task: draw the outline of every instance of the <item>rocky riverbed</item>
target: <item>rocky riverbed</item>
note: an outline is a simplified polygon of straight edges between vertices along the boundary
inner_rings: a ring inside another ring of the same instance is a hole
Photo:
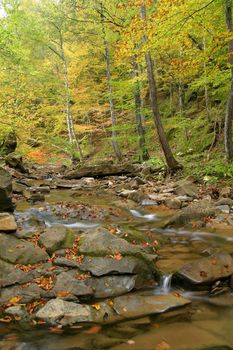
[[[40,339],[40,334],[50,334],[53,339],[59,339],[60,349],[141,349],[143,344],[145,349],[218,349],[231,349],[233,340],[229,330],[232,326],[233,286],[233,237],[232,233],[233,199],[231,188],[225,188],[217,193],[198,184],[191,177],[183,180],[166,182],[156,181],[143,172],[121,176],[109,176],[101,179],[89,177],[78,179],[66,179],[56,175],[44,180],[41,175],[22,175],[13,171],[13,201],[11,193],[11,179],[3,169],[0,175],[1,204],[0,227],[0,278],[1,292],[0,296],[1,310],[1,334],[0,349],[53,349],[51,342]],[[20,329],[28,329],[30,334],[36,334],[33,341],[29,335],[19,336]],[[183,341],[173,340],[174,335],[183,337]],[[184,326],[187,331],[185,335],[182,330]],[[13,213],[14,202],[17,207]]]

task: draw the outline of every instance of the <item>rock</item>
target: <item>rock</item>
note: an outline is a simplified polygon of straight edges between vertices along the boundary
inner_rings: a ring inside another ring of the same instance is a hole
[[[67,272],[63,272],[57,276],[57,280],[52,291],[54,294],[54,296],[59,296],[60,293],[67,293],[71,295],[78,296],[89,296],[93,295],[93,288],[85,283],[86,281],[79,280],[78,281],[77,276],[81,276],[78,270],[72,270]]]
[[[0,167],[0,212],[3,211],[13,211],[13,205],[10,196],[12,189],[12,179],[10,174],[4,169]]]
[[[127,163],[123,164],[112,164],[109,162],[106,162],[90,166],[86,165],[83,166],[81,165],[72,170],[65,171],[64,178],[69,179],[78,179],[84,177],[103,177],[112,175],[116,175],[129,174],[135,175],[135,167],[131,164]]]
[[[230,207],[232,207],[233,205],[233,199],[227,198],[220,198],[216,203],[215,201],[215,205],[218,207],[219,206],[226,205]]]
[[[225,214],[229,214],[230,212],[230,207],[227,205],[220,205],[216,206],[216,209],[220,210],[221,212]]]
[[[45,251],[40,248],[35,246],[31,243],[26,241],[22,241],[16,238],[11,235],[0,233],[0,259],[1,259],[14,264],[35,264],[39,262],[47,260],[49,257]]]
[[[54,324],[59,323],[64,324],[70,324],[80,322],[91,322],[92,320],[91,310],[91,306],[78,304],[71,302],[65,301],[57,298],[51,300],[43,307],[36,313],[36,317],[45,321],[50,324],[56,325]]]
[[[9,232],[16,231],[17,229],[17,224],[16,224],[14,216],[8,213],[0,213],[0,231]]]
[[[25,192],[27,188],[27,186],[21,183],[17,182],[14,181],[13,184],[13,193],[22,194],[23,194],[24,190]]]
[[[12,152],[14,152],[17,146],[17,139],[16,135],[14,131],[11,131],[6,135],[4,140],[0,146],[1,152],[2,155],[6,155]]]
[[[40,265],[37,264],[33,270],[33,265],[31,271],[23,271],[15,266],[15,265],[8,263],[2,260],[0,260],[0,288],[16,284],[22,284],[31,281],[32,279],[40,277],[41,275],[48,274],[48,269],[52,267],[51,263],[40,264]]]
[[[208,203],[203,203],[199,202],[197,203],[183,208],[176,214],[169,219],[164,221],[164,227],[171,225],[179,224],[180,225],[190,223],[191,221],[198,220],[202,219],[206,217],[212,217],[216,215],[216,208],[214,207],[208,207]]]
[[[173,198],[165,200],[165,204],[168,208],[173,209],[180,209],[182,205],[182,202],[179,200],[175,198]]]
[[[220,192],[220,197],[229,198],[233,197],[232,196],[232,191],[231,187],[225,187],[221,189]]]
[[[5,158],[5,162],[9,167],[13,168],[22,173],[26,173],[27,172],[24,166],[22,156],[18,154],[13,152],[13,153],[8,154]]]
[[[73,231],[63,225],[54,225],[54,226],[47,228],[41,235],[39,240],[39,244],[44,247],[45,247],[47,252],[51,254],[57,250],[61,249],[72,248],[75,238]]]
[[[119,261],[113,258],[105,257],[95,257],[85,256],[82,262],[79,266],[80,269],[84,271],[89,271],[93,275],[98,277],[109,274],[140,274],[149,273],[150,269],[147,264],[137,257],[130,256],[122,257]]]
[[[134,194],[138,193],[137,192],[136,190],[125,190],[121,191],[118,195],[122,197],[127,198],[131,195]]]
[[[79,304],[58,299],[52,299],[36,313],[36,317],[43,320],[52,325],[60,324],[64,326],[82,322],[109,323],[120,321],[129,318],[143,317],[144,316],[154,314],[160,314],[173,308],[180,307],[190,304],[190,301],[184,298],[172,295],[150,296],[146,296],[132,294],[118,297],[111,302],[111,307],[108,303],[102,302],[91,305]]]
[[[137,318],[142,317],[153,314],[158,314],[163,313],[171,309],[184,306],[190,304],[190,300],[184,298],[180,296],[176,296],[172,294],[159,295],[153,296],[146,296],[134,294],[129,294],[119,297],[115,298],[113,301],[113,307],[117,314],[125,318]]]
[[[177,273],[178,277],[187,282],[194,285],[208,285],[212,283],[217,280],[225,278],[231,276],[233,273],[233,260],[230,254],[223,252],[217,253],[208,257],[202,258],[191,263],[185,265],[179,269]]]
[[[182,196],[186,195],[190,197],[197,198],[199,193],[198,188],[193,182],[188,179],[183,179],[185,180],[178,181],[175,186],[174,191],[175,194],[181,196]]]
[[[107,276],[99,278],[92,278],[86,281],[86,283],[90,286],[91,286],[94,291],[94,297],[97,298],[107,298],[121,295],[130,292],[135,287],[136,281],[137,276],[133,275],[129,276],[125,276],[121,275],[123,276]]]
[[[122,255],[123,256],[134,256],[141,259],[147,263],[151,264],[151,271],[153,271],[153,267],[151,263],[156,257],[156,255],[151,255],[144,253],[141,247],[139,246],[128,243],[126,240],[117,237],[106,230],[102,228],[96,228],[94,232],[85,233],[81,235],[79,246],[79,253],[90,256],[103,256],[101,257],[112,255],[114,259],[114,254],[120,254],[120,259]]]
[[[22,306],[18,305],[20,306],[14,306],[8,307],[5,311],[6,314],[9,315],[16,317],[25,318],[28,316],[28,315],[24,306]]]
[[[27,281],[28,281],[27,277],[24,272],[20,270],[15,268],[15,266],[2,260],[0,260],[0,288],[17,283],[23,283]],[[25,278],[26,276],[26,280]]]
[[[0,303],[3,304],[8,304],[12,298],[16,297],[16,296],[20,298],[20,302],[23,303],[30,303],[31,301],[38,300],[40,299],[43,291],[37,284],[33,283],[32,284],[24,286],[17,285],[15,286],[4,288],[1,290],[0,299]]]

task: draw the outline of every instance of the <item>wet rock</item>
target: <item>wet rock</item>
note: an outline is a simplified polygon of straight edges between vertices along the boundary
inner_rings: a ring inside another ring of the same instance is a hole
[[[35,266],[31,266],[32,268],[31,270],[27,271],[22,271],[21,269],[14,265],[6,262],[2,260],[0,260],[0,288],[16,284],[22,284],[30,281],[45,274],[48,274],[49,269],[52,267],[52,263],[48,263],[40,264]]]
[[[225,214],[229,214],[230,212],[230,207],[227,205],[220,205],[216,206],[216,209],[220,210],[221,212]]]
[[[1,259],[14,264],[35,264],[39,262],[47,260],[49,257],[45,251],[29,242],[23,241],[14,237],[11,235],[0,233],[0,259]]]
[[[29,191],[24,191],[23,194],[28,201],[33,203],[40,202],[44,201],[45,199],[45,198],[44,194],[37,192],[39,193],[32,193]]]
[[[47,323],[52,324],[60,323],[64,325],[67,325],[79,322],[92,322],[91,306],[78,304],[71,302],[66,301],[56,298],[58,299],[53,299],[48,302],[45,306],[36,313],[36,317],[39,319],[45,320]]]
[[[182,202],[179,200],[175,198],[173,198],[165,200],[165,204],[168,208],[173,209],[180,209],[182,205]]]
[[[93,291],[92,287],[86,284],[85,281],[79,280],[76,278],[81,276],[78,270],[72,270],[67,272],[63,272],[57,276],[57,280],[52,291],[55,297],[61,293],[67,293],[71,295],[78,296],[89,296],[93,295]]]
[[[33,283],[25,286],[18,285],[10,287],[4,288],[1,290],[0,299],[0,303],[3,304],[8,304],[12,298],[16,297],[16,296],[20,298],[20,302],[23,303],[30,303],[31,301],[38,300],[41,298],[42,292],[43,291],[37,284]]]
[[[180,225],[189,223],[194,220],[198,220],[202,219],[206,217],[212,217],[216,215],[216,208],[214,207],[208,207],[208,203],[203,203],[199,202],[197,203],[181,209],[179,212],[169,219],[165,221],[164,226],[173,225],[177,224]]]
[[[26,173],[27,171],[24,166],[22,156],[16,153],[13,152],[9,154],[5,157],[5,162],[9,167],[13,168],[22,173]]]
[[[137,276],[133,275],[129,276],[107,276],[99,278],[92,278],[86,281],[86,283],[90,286],[91,286],[94,291],[94,297],[97,298],[106,298],[118,296],[129,292],[135,287],[136,281]]]
[[[60,249],[72,248],[75,238],[75,236],[72,230],[68,228],[63,225],[55,225],[51,227],[46,229],[41,235],[39,240],[39,244],[44,247],[45,247],[47,252],[50,254]]]
[[[156,257],[156,255],[151,255],[144,253],[141,247],[139,246],[128,243],[126,240],[117,237],[106,230],[102,228],[97,228],[94,232],[90,231],[89,233],[82,234],[80,239],[79,246],[79,253],[90,256],[113,256],[120,253],[122,257],[123,256],[134,256],[140,258],[147,263],[151,264],[151,271],[153,271],[153,266],[152,262]]]
[[[184,306],[190,304],[190,300],[186,299],[182,297],[171,294],[152,296],[146,296],[134,294],[129,294],[113,299],[113,307],[117,314],[126,318],[133,318],[142,317],[153,314],[159,314],[167,311],[171,309]]]
[[[177,273],[178,277],[191,284],[196,285],[206,285],[210,284],[215,281],[221,279],[231,276],[233,273],[233,260],[230,254],[223,252],[221,253],[217,253],[208,257],[197,260],[191,263],[185,265],[179,269]]]
[[[219,206],[226,205],[230,207],[232,207],[233,205],[233,199],[227,198],[220,198],[216,203],[215,201],[215,205],[218,207]]]
[[[178,181],[175,186],[174,191],[175,194],[181,196],[182,196],[186,195],[190,197],[197,198],[199,193],[198,188],[193,182],[188,179],[183,179],[185,180]]]
[[[0,167],[0,212],[3,211],[13,211],[13,205],[10,196],[12,189],[12,179],[10,174],[4,169]]]
[[[23,193],[27,188],[27,186],[21,183],[17,182],[14,181],[13,184],[13,193],[22,194],[23,194]]]
[[[79,267],[82,271],[89,272],[93,275],[98,277],[109,274],[146,274],[150,272],[150,269],[147,264],[140,259],[141,258],[126,256],[128,257],[123,257],[119,260],[114,259],[114,257],[97,257],[85,256],[80,264],[76,264],[76,266],[74,261],[73,263],[73,267]],[[72,263],[69,259],[68,262],[61,261],[61,259],[56,259],[55,262],[57,264],[63,264],[67,266],[72,266]]]
[[[17,224],[16,224],[14,216],[8,213],[0,213],[0,231],[9,232],[16,231],[17,229]]]
[[[137,193],[137,191],[135,190],[124,190],[120,192],[119,193],[118,195],[124,198],[128,198],[131,194],[131,196]]]
[[[6,314],[9,315],[16,317],[19,317],[23,319],[24,318],[28,317],[28,315],[26,311],[24,306],[20,306],[20,305],[18,306],[14,306],[8,307],[5,311]]]
[[[6,286],[11,285],[17,283],[23,283],[27,281],[28,281],[26,274],[22,271],[18,269],[15,268],[15,266],[2,260],[0,260],[0,288]]]

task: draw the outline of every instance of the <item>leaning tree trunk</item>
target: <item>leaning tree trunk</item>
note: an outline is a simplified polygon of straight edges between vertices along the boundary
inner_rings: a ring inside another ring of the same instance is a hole
[[[105,57],[107,72],[108,91],[109,95],[109,102],[111,118],[112,126],[112,144],[113,150],[117,159],[120,160],[122,159],[122,155],[117,141],[117,134],[116,129],[117,121],[114,107],[113,98],[112,84],[111,75],[111,71],[110,58],[108,44],[106,36],[106,34],[104,22],[104,17],[103,10],[104,12],[103,4],[101,1],[100,5],[101,9],[100,13],[101,19],[102,32],[104,44],[105,53]]]
[[[233,159],[233,150],[232,133],[233,111],[233,39],[230,39],[228,43],[229,62],[231,66],[231,84],[227,105],[225,119],[225,127],[224,131],[225,141],[225,150],[227,159],[230,161]],[[226,24],[227,30],[231,33],[233,33],[232,12],[232,0],[225,0],[225,8]]]
[[[148,151],[146,147],[145,132],[145,128],[143,124],[142,105],[141,93],[140,89],[139,76],[139,70],[138,65],[136,60],[136,56],[134,56],[132,60],[133,68],[133,75],[135,79],[134,90],[135,108],[135,112],[137,129],[139,140],[139,154],[140,160],[141,162],[149,159],[149,156]]]
[[[157,88],[156,82],[153,70],[152,58],[150,52],[147,52],[145,56],[147,72],[149,85],[150,98],[153,115],[154,122],[157,130],[159,139],[166,161],[169,171],[173,172],[183,167],[178,163],[174,157],[172,152],[168,141],[162,124],[161,117],[158,105]],[[143,5],[140,12],[142,20],[145,20],[146,16],[146,9],[145,5]],[[144,35],[144,41],[147,39]]]

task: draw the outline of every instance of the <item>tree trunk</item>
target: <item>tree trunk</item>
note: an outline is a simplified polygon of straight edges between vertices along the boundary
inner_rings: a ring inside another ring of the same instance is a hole
[[[81,147],[77,138],[77,136],[74,129],[74,126],[72,114],[70,106],[69,83],[68,76],[68,68],[66,59],[64,51],[63,40],[62,32],[60,30],[59,34],[60,38],[60,43],[61,57],[63,62],[64,70],[64,78],[66,97],[66,117],[68,132],[69,137],[69,141],[72,145],[74,142],[76,146],[79,153],[80,159],[81,160],[83,159],[83,155],[82,152]]]
[[[133,66],[133,75],[135,79],[134,89],[135,109],[136,122],[138,135],[139,137],[139,153],[140,161],[142,162],[149,159],[149,155],[146,147],[145,132],[145,128],[143,124],[142,107],[142,103],[140,87],[139,78],[139,68],[136,59],[135,55],[132,60]]]
[[[108,44],[106,37],[106,34],[104,22],[104,18],[103,11],[104,11],[103,7],[103,3],[101,2],[100,4],[101,10],[100,14],[101,18],[102,33],[103,37],[105,53],[105,57],[107,72],[108,91],[109,95],[109,102],[111,118],[112,126],[112,144],[113,150],[117,159],[120,160],[122,159],[122,155],[117,141],[117,135],[116,128],[117,122],[116,117],[113,100],[112,84],[111,79],[111,71],[110,58]]]
[[[231,66],[231,85],[228,99],[226,112],[225,119],[225,128],[224,132],[225,140],[225,150],[227,159],[230,161],[233,159],[233,150],[232,133],[233,111],[233,39],[230,39],[228,43],[229,62]],[[226,24],[227,30],[231,33],[233,32],[232,13],[232,0],[225,0],[225,8]]]
[[[169,170],[173,172],[177,170],[183,168],[176,160],[173,155],[162,124],[160,113],[158,106],[157,88],[156,81],[154,75],[151,55],[148,51],[145,56],[146,62],[147,71],[149,86],[150,97],[151,103],[151,107],[152,109],[154,122],[157,129],[159,139],[166,161]],[[146,9],[145,5],[143,5],[140,12],[142,20],[145,20],[146,16]],[[144,41],[148,38],[144,37]]]

